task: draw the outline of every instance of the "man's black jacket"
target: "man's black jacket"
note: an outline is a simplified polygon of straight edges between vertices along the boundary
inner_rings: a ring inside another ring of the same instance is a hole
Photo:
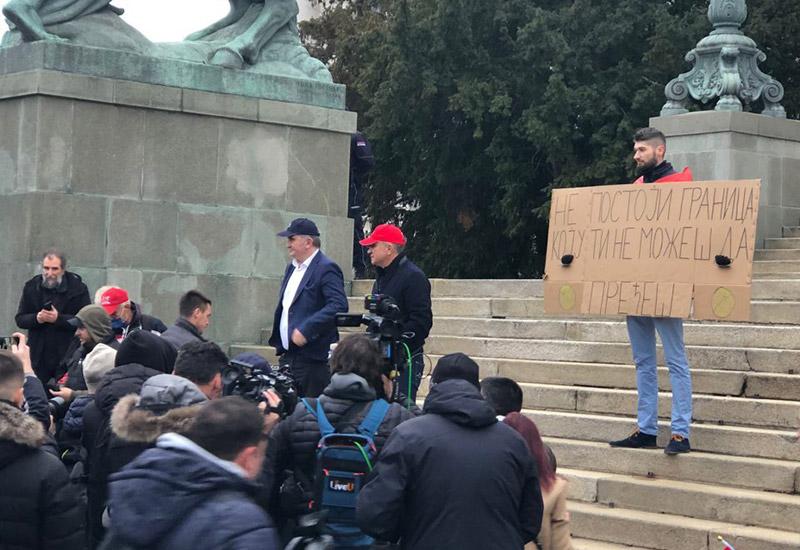
[[[42,285],[42,276],[38,275],[27,281],[23,290],[15,320],[18,327],[28,331],[31,360],[38,377],[44,382],[55,375],[58,367],[66,352],[75,333],[75,328],[67,323],[81,308],[91,303],[88,290],[79,275],[65,271],[61,284],[53,289],[45,289]],[[49,300],[59,313],[56,323],[39,324],[36,319],[38,313]]]
[[[523,439],[510,426],[497,422],[494,410],[483,400],[477,388],[464,380],[447,380],[434,386],[425,402],[423,416],[406,421],[396,427],[385,445],[368,481],[359,494],[357,512],[359,526],[365,532],[381,540],[399,541],[402,549],[456,548],[463,550],[496,548],[521,550],[526,542],[534,540],[540,530],[543,506],[535,464]]]
[[[414,336],[404,339],[412,353],[422,348],[432,326],[431,293],[431,285],[425,274],[402,253],[386,268],[376,267],[377,276],[372,289],[373,294],[384,294],[394,298],[402,314],[401,324],[404,332]]]

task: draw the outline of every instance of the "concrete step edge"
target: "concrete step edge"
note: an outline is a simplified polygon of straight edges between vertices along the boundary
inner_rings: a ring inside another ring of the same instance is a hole
[[[679,480],[651,479],[636,476],[607,473],[603,474],[580,470],[560,470],[559,473],[570,481],[570,485],[583,486],[579,491],[570,491],[570,498],[587,502],[596,502],[616,507],[655,512],[764,528],[800,532],[800,523],[795,524],[794,519],[800,517],[800,495],[791,495]],[[596,500],[582,500],[593,495]]]
[[[691,427],[690,439],[693,452],[704,451],[716,455],[775,459],[796,462],[800,468],[800,447],[798,443],[796,430],[781,430],[752,427],[731,426],[694,422]],[[610,441],[624,438],[632,432],[636,426],[635,409],[627,415],[618,415],[539,409],[524,409],[523,412],[539,426],[540,433],[550,437],[587,441],[606,444]],[[662,448],[667,444],[670,432],[670,421],[660,419],[658,423],[658,445]]]
[[[546,436],[542,439],[553,449],[559,461],[559,468],[590,471],[600,475],[612,474],[637,476],[652,479],[675,479],[738,488],[744,488],[788,494],[800,493],[800,464],[796,461],[767,458],[736,456],[695,450],[688,454],[677,457],[667,457],[661,449],[612,449],[606,441],[590,441],[572,438]]]
[[[568,507],[571,512],[574,531],[580,536],[583,530],[582,523],[589,524],[596,529],[591,535],[617,543],[635,542],[640,545],[642,536],[647,538],[648,547],[664,550],[676,550],[680,548],[714,548],[717,536],[721,536],[741,550],[783,550],[796,549],[800,543],[800,534],[781,530],[742,526],[729,523],[691,518],[669,514],[661,514],[623,508],[610,508],[603,505],[571,501]],[[644,531],[635,527],[645,527]],[[627,528],[619,529],[624,524]]]

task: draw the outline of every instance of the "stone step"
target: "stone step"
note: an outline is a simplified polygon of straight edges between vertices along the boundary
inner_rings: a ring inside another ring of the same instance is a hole
[[[789,494],[800,493],[800,464],[794,461],[747,457],[731,456],[694,450],[690,453],[672,457],[665,455],[661,449],[630,449],[612,448],[605,442],[596,442],[545,436],[544,440],[553,450],[558,462],[559,473],[563,469],[591,470],[596,473],[609,473],[642,477],[649,479],[670,479],[720,485]],[[570,487],[574,493],[584,492],[588,494],[584,499],[594,500],[589,487],[582,486]],[[546,425],[537,423],[541,432],[546,435]]]
[[[659,550],[715,550],[721,547],[716,538],[721,535],[738,550],[797,550],[800,546],[800,534],[781,530],[742,526],[723,522],[690,518],[669,514],[662,514],[619,508],[610,508],[605,505],[571,501],[569,505],[572,532],[578,537],[588,537],[618,544],[637,545]]]
[[[794,260],[800,260],[800,249],[780,248],[774,248],[770,249],[757,249],[754,253],[754,261],[771,261]]]
[[[786,238],[800,238],[800,226],[784,226],[782,229],[782,236]]]
[[[536,361],[473,357],[480,366],[482,376],[503,376],[511,378],[520,383],[532,383],[604,388],[636,389],[635,367],[631,365],[616,365],[612,364],[548,361]],[[765,373],[726,371],[692,368],[693,393],[698,394],[706,394],[800,401],[800,376]],[[660,390],[667,391],[671,389],[667,367],[659,367],[658,372]],[[439,356],[431,356],[434,365]]]
[[[778,261],[753,261],[753,277],[755,278],[765,273],[788,272],[800,272],[800,260],[782,260]]]
[[[470,317],[435,317],[432,331],[433,335],[471,337],[531,339],[538,340],[566,340],[580,342],[629,343],[625,319],[606,319],[602,320],[550,318],[538,319],[482,319]],[[686,322],[684,328],[686,345],[728,347],[762,347],[780,349],[800,349],[800,326],[777,326],[766,324],[738,324]]]
[[[643,547],[635,546],[623,545],[581,538],[572,537],[572,546],[573,550],[650,550]]]
[[[693,450],[743,457],[768,458],[781,460],[800,461],[800,445],[797,440],[796,430],[782,430],[694,423],[690,437],[691,445]],[[631,410],[628,417],[558,411],[536,410],[528,409],[524,411],[538,424],[541,433],[553,437],[603,442],[620,439],[630,434],[635,427],[635,410]],[[665,446],[670,435],[669,422],[659,421],[659,446]]]
[[[757,323],[784,324],[796,324],[800,318],[800,302],[796,301],[781,301],[753,300],[751,303],[751,317],[750,322]]]
[[[612,507],[648,511],[737,524],[800,532],[800,524],[794,520],[800,516],[800,496],[674,480],[656,479],[569,469],[559,469],[559,474],[570,481],[569,497],[574,500],[596,502]]]
[[[800,402],[703,395],[695,393],[693,397],[693,419],[695,423],[715,423],[727,425],[751,426],[791,431],[797,427],[800,416]],[[579,388],[572,386],[522,383],[523,406],[528,409],[566,411],[589,414],[630,415],[635,414],[637,402],[637,392],[633,390],[590,388]],[[660,418],[669,418],[671,407],[671,393],[660,392],[659,397]]]
[[[783,237],[781,238],[769,238],[765,239],[765,249],[800,249],[800,237]]]
[[[796,279],[800,278],[800,272],[777,272],[773,273],[763,273],[757,274],[758,280],[781,279]]]
[[[432,296],[439,297],[466,297],[499,298],[538,297],[543,296],[543,283],[541,279],[496,279],[492,280],[474,279],[430,279],[432,290]],[[351,287],[350,296],[360,297],[363,301],[363,296],[371,292],[373,280],[353,280]]]
[[[433,335],[427,340],[425,348],[429,354],[442,355],[454,352],[462,352],[473,357],[492,357],[504,359],[520,359],[544,361],[597,362],[616,364],[629,364],[632,358],[629,343],[581,342],[566,340],[533,340],[521,339],[444,336]],[[764,348],[697,346],[689,345],[686,349],[690,365],[704,369],[767,372],[785,374],[800,372],[800,351]],[[658,365],[664,365],[662,351],[658,349]]]

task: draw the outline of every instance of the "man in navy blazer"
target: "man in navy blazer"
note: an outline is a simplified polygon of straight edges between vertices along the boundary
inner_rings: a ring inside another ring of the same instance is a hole
[[[281,365],[288,365],[293,373],[300,396],[316,397],[321,394],[330,381],[330,373],[327,361],[330,345],[338,341],[338,332],[335,321],[336,314],[348,311],[348,305],[342,272],[338,265],[320,251],[320,234],[314,222],[305,218],[299,218],[292,221],[285,231],[279,232],[278,236],[287,238],[287,249],[292,261],[286,269],[274,317],[273,328],[269,343],[277,349]]]

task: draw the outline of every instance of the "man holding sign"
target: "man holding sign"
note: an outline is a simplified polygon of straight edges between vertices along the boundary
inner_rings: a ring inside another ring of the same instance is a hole
[[[692,415],[692,390],[691,377],[684,344],[683,323],[682,318],[634,316],[629,314],[626,319],[628,332],[636,368],[638,399],[637,428],[629,437],[609,443],[613,447],[640,448],[656,448],[658,428],[658,381],[656,361],[656,331],[661,339],[666,363],[668,367],[672,389],[671,438],[664,452],[669,455],[690,452],[689,432]],[[665,161],[666,139],[662,132],[654,128],[642,128],[634,134],[634,159],[641,176],[633,183],[643,184],[692,181],[692,173],[688,167],[680,173],[676,172],[670,163]]]

